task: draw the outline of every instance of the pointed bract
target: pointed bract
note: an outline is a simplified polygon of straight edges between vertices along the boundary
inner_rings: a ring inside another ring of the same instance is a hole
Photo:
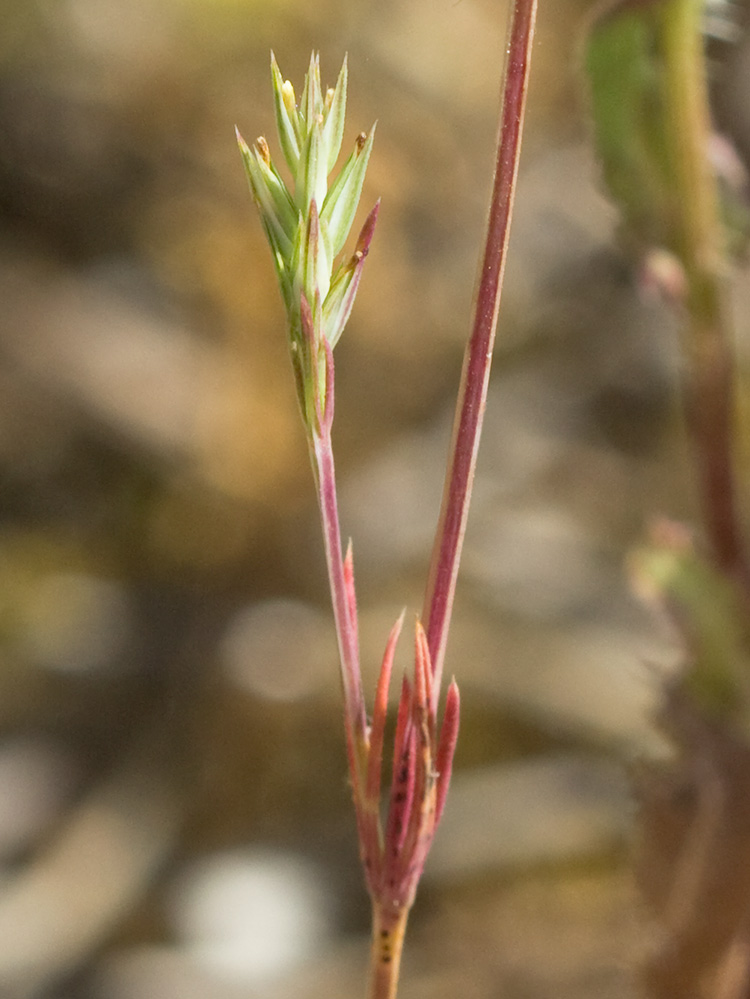
[[[392,628],[388,640],[382,663],[376,692],[370,738],[367,780],[367,796],[370,801],[379,802],[380,797],[383,744],[388,705],[388,695],[395,651],[403,623],[405,612],[402,612]]]
[[[298,115],[295,105],[293,88],[289,81],[284,81],[273,52],[271,58],[272,86],[277,130],[282,151],[290,171],[296,177],[299,161],[301,136]]]
[[[310,204],[310,210],[305,240],[302,249],[301,267],[303,288],[310,298],[317,294],[321,300],[328,294],[330,283],[330,266],[325,247],[320,238],[319,220],[315,200]]]
[[[330,433],[332,425],[334,412],[334,365],[332,348],[325,336],[320,340],[324,354],[324,376],[321,380],[321,393],[324,399],[323,407],[321,412],[319,400],[316,400],[316,409],[318,417],[319,431]],[[351,627],[356,635],[356,612],[353,619],[355,623]]]
[[[309,128],[316,117],[323,113],[323,105],[320,78],[320,68],[319,53],[312,52],[299,105],[299,110]]]
[[[356,593],[353,564],[353,547],[351,538],[348,543],[343,565],[344,576],[348,606],[353,637],[353,641],[358,644],[359,638],[357,629],[358,625],[358,619]]]
[[[395,876],[390,879],[393,883],[382,887],[395,895],[400,887],[396,882],[395,871],[408,832],[415,791],[416,759],[417,755],[413,730],[410,725],[408,732],[408,736],[399,755],[394,757],[390,799],[384,844],[385,856],[385,871],[392,870]]]
[[[314,123],[307,133],[302,144],[296,178],[294,199],[297,208],[305,214],[308,210],[313,199],[317,205],[322,205],[327,195],[327,181],[326,160],[322,146],[322,129],[319,123]]]
[[[354,221],[374,140],[375,124],[368,135],[363,134],[358,138],[355,149],[348,159],[328,192],[321,209],[321,217],[327,226],[333,255],[337,255],[342,249]]]
[[[292,229],[295,213],[283,184],[275,173],[268,165],[257,148],[250,149],[237,132],[239,146],[249,185],[265,225],[274,233],[274,244],[286,258],[292,249]]]
[[[327,152],[327,168],[328,174],[332,171],[338,158],[343,138],[346,107],[348,70],[347,59],[345,56],[336,86],[333,91],[329,91],[330,97],[326,102],[325,124],[323,130],[323,145]]]
[[[349,319],[356,297],[379,207],[379,201],[371,212],[366,221],[352,257],[340,266],[333,278],[330,289],[323,306],[325,332],[332,347],[336,345]]]

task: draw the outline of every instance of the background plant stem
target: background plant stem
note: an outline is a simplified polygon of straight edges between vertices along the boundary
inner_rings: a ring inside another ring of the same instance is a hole
[[[734,360],[722,274],[726,267],[716,182],[708,158],[711,129],[701,25],[703,6],[700,0],[673,0],[665,10],[665,40],[669,117],[681,231],[677,234],[679,251],[687,278],[688,334],[686,344],[686,416],[695,452],[699,493],[706,536],[717,566],[749,590],[750,582],[737,510],[736,485],[732,449],[735,399]]]
[[[459,564],[465,531],[486,399],[510,228],[512,209],[519,161],[531,51],[538,0],[514,0],[509,31],[495,170],[484,251],[475,302],[472,332],[466,348],[440,516],[432,556],[424,604],[423,615],[435,676],[434,697],[438,697]]]

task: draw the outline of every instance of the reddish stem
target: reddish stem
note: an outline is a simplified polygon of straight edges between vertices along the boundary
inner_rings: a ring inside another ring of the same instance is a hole
[[[343,561],[338,513],[335,468],[329,427],[324,425],[322,431],[312,436],[314,466],[330,588],[339,650],[350,768],[354,789],[355,801],[359,801],[364,787],[364,747],[366,743],[366,715],[361,683],[356,615],[352,597],[353,583],[350,560],[348,568]]]
[[[434,673],[433,699],[438,697],[457,576],[467,517],[485,406],[510,228],[512,209],[517,176],[537,0],[514,0],[509,36],[495,174],[471,336],[466,348],[441,511],[432,556],[423,612]]]

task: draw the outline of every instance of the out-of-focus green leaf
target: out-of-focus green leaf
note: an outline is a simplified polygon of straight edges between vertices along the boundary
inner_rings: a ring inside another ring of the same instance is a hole
[[[595,144],[606,186],[621,213],[626,235],[642,249],[665,248],[679,257],[681,253],[681,231],[684,206],[681,202],[677,159],[681,154],[679,130],[674,127],[675,110],[670,104],[667,32],[680,4],[700,2],[697,0],[618,0],[593,21],[585,43],[585,63]],[[726,205],[725,190],[720,188],[725,229],[724,246],[729,253],[737,253],[747,244],[748,218],[743,193],[737,206],[738,194],[732,190],[733,208]]]
[[[683,683],[696,702],[708,715],[738,724],[743,728],[750,728],[750,664],[747,652],[747,628],[743,604],[738,593],[726,577],[711,566],[694,548],[685,530],[671,523],[657,529],[652,544],[636,552],[631,558],[632,575],[637,590],[664,609],[677,627],[685,643],[686,659]]]
[[[594,24],[587,39],[585,64],[588,80],[595,141],[606,185],[622,214],[626,227],[639,243],[673,249],[674,220],[677,210],[666,124],[667,107],[662,42],[662,20],[665,3],[657,2],[622,4],[608,10]]]

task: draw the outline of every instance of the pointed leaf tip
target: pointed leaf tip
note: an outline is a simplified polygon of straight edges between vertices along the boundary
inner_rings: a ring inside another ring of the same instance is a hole
[[[379,213],[381,203],[381,199],[379,198],[368,215],[358,237],[354,253],[358,253],[363,257],[367,255],[373,236]]]
[[[350,317],[359,285],[365,260],[368,254],[377,216],[378,203],[368,217],[359,236],[355,250],[350,259],[340,265],[333,278],[324,303],[324,316],[326,336],[332,347],[336,345]]]
[[[338,158],[343,138],[347,97],[347,82],[348,78],[347,63],[345,58],[340,71],[335,88],[328,90],[326,96],[325,111],[324,139],[323,144],[326,154],[326,163],[328,173],[332,171]]]
[[[272,86],[277,130],[283,154],[289,168],[294,176],[298,168],[301,140],[301,133],[295,101],[294,89],[289,81],[285,81],[272,52],[271,64]]]

